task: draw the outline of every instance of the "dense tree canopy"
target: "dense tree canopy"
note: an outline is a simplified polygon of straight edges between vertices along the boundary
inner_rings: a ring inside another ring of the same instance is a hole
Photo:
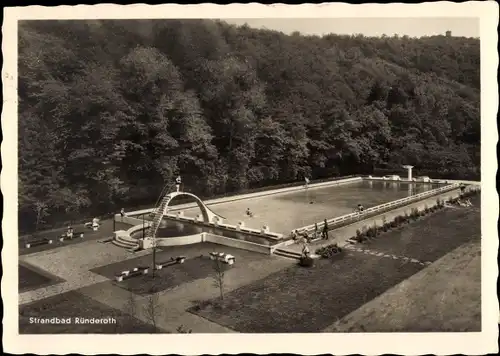
[[[212,20],[26,21],[19,25],[19,204],[22,224],[29,226],[40,203],[49,211],[95,213],[113,210],[117,205],[126,206],[154,201],[164,184],[180,173],[191,191],[206,196],[301,179],[306,175],[314,178],[371,172],[378,167],[399,168],[401,164],[413,164],[419,170],[443,177],[476,178],[480,169],[479,60],[479,39],[438,36],[420,38],[345,36],[331,34],[321,37],[239,27]]]

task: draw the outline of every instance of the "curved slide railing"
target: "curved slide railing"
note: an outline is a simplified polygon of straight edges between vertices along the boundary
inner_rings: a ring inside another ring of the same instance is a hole
[[[195,195],[190,193],[184,192],[173,192],[164,196],[161,200],[161,202],[158,207],[155,208],[153,217],[149,231],[147,237],[151,239],[155,239],[157,231],[162,220],[163,216],[167,214],[169,204],[175,197],[180,196],[188,196],[194,198],[200,209],[203,216],[204,222],[208,223],[212,222],[216,218],[221,222],[225,219],[221,215],[217,214],[205,205],[202,200]]]

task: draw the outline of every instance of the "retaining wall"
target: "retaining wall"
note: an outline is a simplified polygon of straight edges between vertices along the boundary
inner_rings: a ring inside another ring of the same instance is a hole
[[[204,233],[205,237],[204,236],[204,241],[241,249],[255,252],[265,254],[271,254],[272,250],[271,246],[262,245],[251,242],[241,240],[233,239],[218,235],[206,233]]]

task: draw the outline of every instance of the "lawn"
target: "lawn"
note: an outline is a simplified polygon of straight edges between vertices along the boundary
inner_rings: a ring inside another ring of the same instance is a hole
[[[146,295],[162,291],[173,288],[182,284],[191,282],[195,280],[205,278],[214,274],[214,262],[205,256],[200,256],[187,260],[182,264],[178,264],[164,268],[155,272],[155,276],[150,274],[133,278],[119,282],[114,282],[114,284],[134,293],[141,295]],[[232,266],[222,265],[226,271]]]
[[[152,326],[116,309],[111,308],[75,291],[72,291],[41,300],[27,305],[20,306],[19,334],[74,334],[127,333],[152,333],[156,331]],[[108,317],[116,319],[116,323],[100,324],[79,324],[75,322],[75,318],[93,318],[102,319]],[[67,324],[42,324],[34,322],[35,318],[51,318],[56,317],[60,319],[71,318],[71,323]]]
[[[199,279],[206,278],[214,273],[213,266],[213,262],[208,257],[209,252],[215,251],[227,253],[231,254],[236,257],[238,266],[250,261],[256,261],[265,259],[269,259],[269,256],[252,252],[215,244],[211,243],[201,243],[190,245],[169,247],[156,253],[156,263],[167,261],[172,257],[183,256],[187,257],[186,261],[182,264],[178,264],[167,267],[155,272],[155,277],[153,281],[151,275],[134,277],[120,282],[115,282],[118,286],[131,291],[137,294],[143,295],[151,293],[151,287],[154,286],[156,292],[163,291]],[[113,280],[115,279],[115,274],[125,270],[129,270],[135,267],[142,266],[152,266],[152,254],[139,257],[111,264],[93,269],[91,271]]]
[[[481,332],[481,248],[479,240],[463,245],[441,258],[432,265],[391,289],[379,297],[368,303],[325,330],[329,332]]]
[[[32,290],[63,282],[62,279],[53,276],[46,272],[40,270],[32,266],[28,266],[21,263],[18,267],[18,283],[19,293],[21,293]]]
[[[212,321],[240,332],[250,333],[281,332],[318,332],[338,319],[348,314],[394,285],[420,270],[422,267],[416,264],[355,253],[345,252],[345,256],[337,261],[319,260],[313,268],[303,268],[294,266],[273,274],[265,278],[235,290],[227,294],[223,303],[216,300],[205,302],[193,307],[189,311]]]

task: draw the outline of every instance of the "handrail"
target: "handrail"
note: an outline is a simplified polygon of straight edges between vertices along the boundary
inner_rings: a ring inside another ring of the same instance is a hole
[[[452,190],[458,188],[461,184],[455,183],[449,185],[441,187],[400,199],[379,205],[366,209],[362,213],[356,212],[348,214],[338,217],[327,219],[327,224],[335,225],[337,223],[358,218],[364,215],[382,210],[386,208],[405,204],[411,202],[420,200],[425,197],[435,195],[439,193]],[[298,229],[293,229],[300,231],[308,231],[315,228],[315,224],[311,224]],[[324,221],[317,223],[318,229],[324,227]]]

